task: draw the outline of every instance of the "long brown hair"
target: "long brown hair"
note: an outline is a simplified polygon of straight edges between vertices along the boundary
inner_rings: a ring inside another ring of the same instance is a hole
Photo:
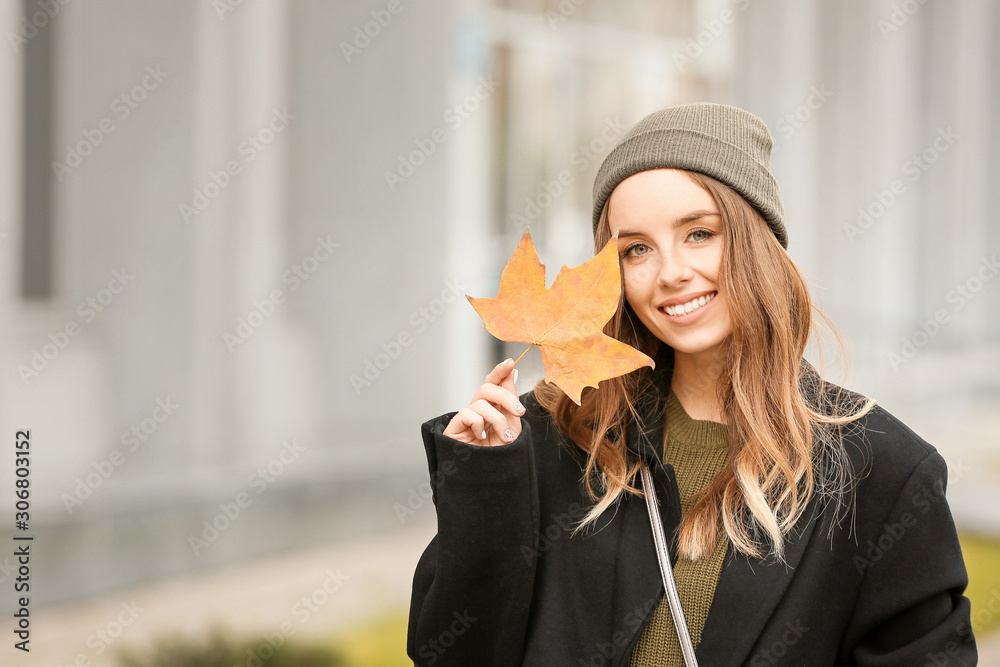
[[[769,554],[783,560],[785,538],[817,492],[839,510],[846,509],[854,477],[843,443],[842,427],[869,412],[875,401],[835,398],[821,401],[804,390],[806,386],[819,387],[819,378],[802,375],[813,371],[801,361],[813,323],[813,307],[802,275],[755,208],[725,184],[699,173],[683,172],[712,196],[722,218],[723,250],[718,282],[729,306],[733,330],[727,344],[727,357],[717,388],[728,426],[729,452],[725,466],[700,494],[681,524],[678,537],[679,555],[695,561],[711,554],[720,524],[736,549],[757,559]],[[583,476],[587,492],[597,501],[577,529],[590,525],[625,493],[642,494],[634,484],[641,462],[626,455],[625,439],[629,420],[638,419],[637,400],[652,382],[651,369],[644,369],[599,383],[599,387],[586,389],[579,407],[558,388],[541,380],[534,389],[540,404],[552,414],[557,427],[588,455]],[[642,324],[624,298],[624,287],[619,309],[603,331],[653,357],[665,345]],[[611,239],[606,203],[595,236],[595,254]],[[835,333],[828,320],[816,311]]]

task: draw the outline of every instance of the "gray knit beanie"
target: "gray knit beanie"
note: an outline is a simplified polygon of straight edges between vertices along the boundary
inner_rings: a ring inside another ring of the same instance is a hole
[[[712,103],[694,103],[659,110],[645,117],[626,133],[605,158],[598,171],[594,185],[593,230],[595,234],[604,205],[616,186],[631,175],[654,168],[678,168],[701,173],[714,178],[731,187],[759,211],[782,245],[787,249],[788,241],[780,192],[768,165],[773,142],[765,123],[753,114],[736,107]]]

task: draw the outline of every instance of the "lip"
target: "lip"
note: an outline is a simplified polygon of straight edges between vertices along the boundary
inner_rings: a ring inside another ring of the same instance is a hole
[[[687,314],[678,316],[672,316],[663,311],[664,307],[682,304],[699,297],[717,293],[717,290],[708,290],[703,292],[693,293],[680,297],[664,301],[657,307],[657,311],[672,324],[680,326],[684,326],[692,324],[701,319],[713,306],[718,299],[718,295],[705,305]]]

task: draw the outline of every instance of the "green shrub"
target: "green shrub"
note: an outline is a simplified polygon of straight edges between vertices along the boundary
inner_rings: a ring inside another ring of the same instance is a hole
[[[969,584],[965,594],[971,600],[971,618],[974,631],[978,639],[1000,630],[1000,613],[995,612],[997,601],[1000,597],[1000,541],[994,538],[962,533],[960,538],[963,555],[969,577]]]
[[[276,648],[265,638],[235,641],[216,629],[203,643],[178,637],[162,640],[151,651],[138,653],[133,650],[119,653],[120,667],[400,667],[413,664],[406,658],[405,647],[407,615],[403,608],[346,629],[332,636],[328,644],[307,645],[297,640],[286,641]],[[979,638],[1000,630],[1000,615],[991,610],[1000,594],[1000,540],[962,533],[960,537],[970,582],[966,594],[971,599],[973,626]]]
[[[348,663],[340,653],[323,646],[309,646],[287,640],[277,647],[266,639],[246,640],[236,642],[228,638],[220,630],[215,630],[204,643],[179,637],[174,637],[162,640],[149,653],[130,650],[122,651],[118,656],[120,667],[346,667]]]

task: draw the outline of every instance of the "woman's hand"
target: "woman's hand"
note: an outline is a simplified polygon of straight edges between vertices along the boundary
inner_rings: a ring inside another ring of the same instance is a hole
[[[515,384],[517,371],[513,368],[514,364],[513,359],[508,358],[496,366],[487,376],[468,406],[459,410],[444,431],[445,435],[460,441],[481,446],[497,446],[513,442],[521,431],[520,417],[524,414],[525,408],[521,405]]]

